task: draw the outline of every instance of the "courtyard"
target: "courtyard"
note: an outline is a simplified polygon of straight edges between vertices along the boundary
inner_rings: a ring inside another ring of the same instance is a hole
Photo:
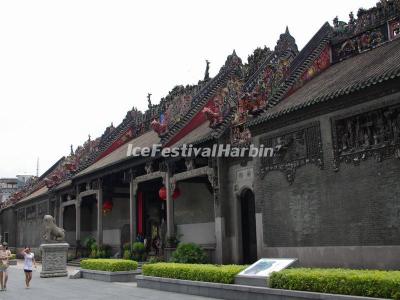
[[[120,300],[127,299],[147,299],[151,300],[154,299],[173,300],[186,299],[190,300],[211,299],[202,297],[152,290],[148,289],[138,288],[135,283],[110,283],[84,279],[70,279],[66,277],[60,278],[48,278],[44,279],[39,277],[41,267],[38,263],[38,268],[33,271],[33,277],[30,290],[25,288],[24,277],[22,267],[22,263],[19,261],[17,266],[9,266],[9,279],[6,292],[0,292],[0,299],[16,300],[25,299],[35,300],[39,299],[43,300],[52,299],[83,299],[87,300],[94,299],[116,299]],[[69,274],[73,272],[75,268],[68,267]]]

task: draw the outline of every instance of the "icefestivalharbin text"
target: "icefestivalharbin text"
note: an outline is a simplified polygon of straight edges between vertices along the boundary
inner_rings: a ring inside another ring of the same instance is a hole
[[[161,144],[155,144],[151,147],[136,147],[132,144],[128,144],[127,152],[127,156],[140,157],[157,157],[155,156],[170,157],[273,157],[274,152],[279,152],[281,145],[278,145],[273,148],[264,147],[264,144],[257,147],[252,144],[246,147],[235,147],[228,144],[224,145],[220,144],[215,144],[211,147],[195,147],[190,144],[184,144],[178,147],[167,147],[163,148]]]

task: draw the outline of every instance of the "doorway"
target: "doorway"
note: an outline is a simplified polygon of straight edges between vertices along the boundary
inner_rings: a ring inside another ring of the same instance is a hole
[[[254,193],[249,189],[245,189],[241,194],[240,198],[241,206],[242,240],[242,244],[243,264],[250,264],[254,263],[257,259],[257,248],[256,231],[255,208],[255,202]]]

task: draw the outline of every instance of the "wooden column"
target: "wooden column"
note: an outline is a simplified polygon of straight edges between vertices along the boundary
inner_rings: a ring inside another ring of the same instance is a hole
[[[101,246],[103,243],[103,210],[102,212],[103,204],[103,193],[102,182],[100,179],[99,182],[97,194],[98,207],[97,212],[97,244]]]
[[[64,211],[64,207],[62,204],[59,209],[59,227],[62,228],[63,228],[63,219]]]
[[[175,235],[174,224],[174,205],[172,195],[172,191],[171,176],[170,172],[167,172],[165,178],[165,184],[167,197],[166,200],[167,222],[167,238],[172,237]]]
[[[130,238],[131,246],[134,241],[136,241],[137,228],[136,209],[136,197],[138,186],[138,184],[132,180],[131,179],[130,186],[130,234]]]
[[[78,245],[80,241],[81,227],[81,200],[80,196],[78,196],[75,204],[76,214],[76,241]]]
[[[58,224],[60,228],[63,228],[63,220],[64,208],[63,204],[62,197],[61,195],[59,198],[59,213]]]

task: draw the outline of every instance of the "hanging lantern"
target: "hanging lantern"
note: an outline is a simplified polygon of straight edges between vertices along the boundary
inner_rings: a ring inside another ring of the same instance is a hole
[[[172,193],[172,198],[175,200],[180,197],[181,193],[180,189],[178,188],[180,187],[176,187],[174,190],[173,195]]]
[[[113,204],[110,200],[106,200],[103,204],[103,214],[105,215],[109,214],[112,210],[113,206]]]
[[[159,197],[162,198],[160,199],[165,201],[167,197],[167,193],[166,188],[165,186],[162,186],[159,191]]]
[[[165,201],[167,197],[167,193],[166,188],[165,186],[162,186],[159,191],[159,197],[163,200]],[[180,197],[181,193],[181,192],[179,188],[180,187],[176,187],[173,192],[172,195],[173,200],[175,200]]]

